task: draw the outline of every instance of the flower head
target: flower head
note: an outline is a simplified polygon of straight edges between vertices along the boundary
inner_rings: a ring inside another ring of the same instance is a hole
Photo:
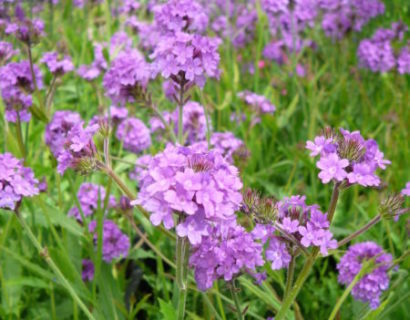
[[[119,124],[116,134],[116,136],[119,140],[123,142],[124,148],[128,150],[133,152],[138,153],[150,147],[151,143],[151,138],[149,129],[145,125],[142,121],[136,118],[127,118]]]
[[[56,75],[62,75],[66,73],[71,72],[74,68],[74,66],[69,56],[65,56],[61,59],[58,58],[58,53],[56,52],[46,52],[40,61],[46,64],[51,73],[55,74]]]

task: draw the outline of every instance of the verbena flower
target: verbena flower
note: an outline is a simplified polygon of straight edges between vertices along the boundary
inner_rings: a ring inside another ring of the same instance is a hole
[[[12,34],[18,39],[28,45],[36,44],[43,35],[44,37],[44,22],[40,19],[30,19],[26,18],[23,11],[20,6],[16,6],[16,11],[15,18],[13,22],[9,23],[5,29],[5,34]]]
[[[111,38],[109,44],[109,54],[110,58],[116,58],[118,54],[122,51],[131,51],[136,49],[132,49],[133,44],[133,40],[128,36],[126,32],[122,31],[117,31]]]
[[[388,269],[392,266],[392,257],[390,254],[386,254],[380,246],[373,242],[364,242],[350,246],[346,253],[341,259],[337,266],[338,272],[339,270],[338,281],[343,284],[349,285],[360,271],[363,265],[363,262],[373,258],[377,268],[362,277],[357,284],[353,287],[352,294],[353,297],[358,300],[369,303],[371,309],[376,309],[380,303],[380,297],[383,291],[387,289],[389,285]]]
[[[106,71],[108,67],[108,64],[104,56],[103,51],[103,45],[99,44],[95,44],[94,47],[94,60],[91,65],[81,65],[77,70],[77,74],[84,79],[88,81],[90,81],[94,80],[99,77],[101,73]]]
[[[128,109],[124,107],[117,107],[113,105],[102,115],[96,115],[91,118],[89,122],[90,126],[95,124],[99,125],[101,130],[101,126],[103,126],[108,125],[110,130],[113,126],[118,126],[121,122],[127,118],[128,114]]]
[[[138,50],[134,49],[133,50],[121,51],[112,63],[109,69],[104,76],[103,80],[103,84],[106,91],[106,95],[111,98],[114,103],[123,104],[127,102],[134,102],[140,98],[141,90],[146,88],[151,75],[150,67],[141,53]]]
[[[129,237],[123,233],[113,221],[109,220],[104,220],[103,225],[102,254],[103,260],[108,263],[117,258],[126,257],[128,253],[130,245]],[[97,233],[97,223],[95,220],[90,222],[89,226],[89,230],[94,236],[94,242],[97,243],[98,236]]]
[[[407,182],[405,187],[401,192],[402,195],[406,196],[410,196],[410,182]]]
[[[47,124],[45,132],[45,142],[49,147],[55,158],[57,158],[64,149],[64,146],[68,133],[73,127],[75,125],[82,122],[81,116],[77,112],[67,111],[56,111],[51,121]]]
[[[341,129],[339,134],[328,130],[322,135],[316,137],[314,141],[307,141],[306,148],[311,151],[310,156],[321,156],[316,165],[320,170],[319,177],[323,183],[328,183],[331,181],[343,182],[347,184],[359,184],[363,186],[378,186],[380,183],[380,179],[375,173],[378,168],[385,169],[391,161],[384,159],[384,155],[379,149],[376,141],[372,139],[365,140],[358,131],[351,132]]]
[[[149,173],[148,168],[150,163],[152,159],[152,155],[143,155],[136,160],[136,164],[135,168],[129,175],[130,178],[139,182],[144,180],[146,176]]]
[[[189,260],[189,265],[193,268],[196,282],[199,289],[203,291],[211,288],[214,281],[221,278],[228,282],[243,272],[249,272],[252,276],[256,272],[256,268],[264,264],[262,253],[263,248],[261,243],[255,241],[250,233],[249,233],[234,221],[225,225],[221,224],[211,228],[209,234],[203,238],[201,243],[192,248],[192,253]]]
[[[83,259],[82,262],[82,280],[85,281],[93,281],[95,269],[92,260],[88,259]]]
[[[23,197],[31,197],[39,194],[38,181],[34,176],[32,169],[23,166],[23,162],[9,153],[0,154],[0,208],[5,208],[14,210]]]
[[[195,84],[202,88],[205,84],[207,78],[219,78],[220,73],[219,66],[220,57],[218,51],[219,42],[216,38],[211,38],[199,35],[193,35],[181,32],[175,34],[162,37],[158,43],[150,57],[153,61],[152,65],[153,69],[153,75],[161,74],[164,79],[171,78],[176,84],[187,83]]]
[[[106,197],[106,192],[104,187],[91,183],[86,182],[81,185],[77,193],[78,200],[84,217],[92,216],[99,208],[102,210],[104,206],[104,202]],[[71,216],[77,219],[77,221],[82,221],[82,217],[80,211],[78,207],[72,207],[68,213],[68,216]],[[112,208],[116,206],[116,201],[114,196],[110,195],[108,199],[108,207]]]
[[[140,9],[141,5],[140,1],[138,0],[122,0],[122,5],[120,9],[121,12],[125,14],[131,14],[135,13]]]
[[[397,59],[397,68],[399,73],[402,74],[410,74],[410,43],[408,43],[407,46],[403,47],[400,52]]]
[[[27,60],[21,62],[12,62],[0,68],[0,88],[2,97],[6,107],[6,111],[5,114],[7,121],[16,122],[18,115],[21,122],[28,122],[32,116],[27,109],[32,106],[32,94],[35,89],[34,83],[31,75],[30,64]],[[38,89],[43,88],[42,76],[39,68],[34,65],[34,74]]]
[[[238,93],[238,97],[245,101],[253,110],[255,112],[258,114],[274,113],[276,109],[275,107],[265,96],[261,95],[248,91],[243,91]]]
[[[171,32],[173,33],[182,31],[185,32],[189,31],[199,33],[204,32],[208,24],[208,17],[203,7],[196,0],[170,0],[164,4],[155,6],[153,10],[154,12],[154,20],[159,29],[164,32]]]
[[[74,66],[69,56],[65,56],[61,59],[59,59],[58,54],[57,52],[46,52],[45,54],[44,52],[42,59],[39,61],[46,64],[50,72],[55,75],[62,75],[66,73],[70,72],[74,70]]]
[[[68,167],[85,174],[95,170],[97,166],[95,157],[96,153],[96,148],[92,138],[99,128],[99,125],[94,125],[83,128],[83,123],[81,122],[73,125],[73,126],[68,132],[64,144],[64,150],[62,150],[57,159],[58,163],[57,170],[62,176]]]
[[[18,53],[18,50],[14,50],[12,44],[4,41],[0,41],[0,65],[2,65]]]
[[[187,236],[192,244],[199,244],[203,236],[207,236],[214,223],[235,219],[235,211],[239,208],[242,198],[240,191],[242,184],[238,176],[238,170],[233,166],[227,163],[220,154],[210,151],[209,153],[197,152],[194,147],[182,147],[169,144],[164,151],[154,156],[148,164],[148,171],[140,180],[140,189],[137,200],[133,201],[132,204],[139,204],[151,213],[150,220],[155,225],[163,224],[168,229],[174,227],[173,213],[179,214],[181,222],[176,226],[177,234],[182,237]]]
[[[149,148],[151,144],[151,140],[150,131],[142,121],[136,118],[127,118],[119,124],[116,132],[116,136],[119,140],[123,142],[124,149],[137,153],[138,153]]]

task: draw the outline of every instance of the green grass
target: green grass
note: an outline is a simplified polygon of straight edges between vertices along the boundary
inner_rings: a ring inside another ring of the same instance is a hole
[[[193,99],[207,105],[216,131],[232,131],[245,141],[251,155],[241,169],[244,186],[260,190],[263,194],[280,198],[294,194],[306,194],[308,203],[318,203],[325,211],[330,200],[331,186],[322,184],[317,177],[318,171],[304,147],[306,140],[311,139],[325,126],[361,131],[364,137],[375,139],[392,164],[380,174],[385,183],[381,189],[367,189],[356,186],[342,192],[332,229],[337,240],[345,237],[376,215],[381,198],[388,193],[400,191],[410,179],[409,164],[410,78],[393,73],[375,74],[357,68],[356,49],[360,40],[370,35],[379,26],[388,27],[392,21],[402,20],[410,25],[409,5],[404,1],[386,1],[386,14],[371,21],[361,33],[352,35],[338,43],[324,37],[319,28],[313,30],[311,36],[318,44],[317,51],[307,50],[295,58],[308,66],[308,75],[306,79],[289,76],[290,70],[271,64],[251,76],[243,69],[244,63],[255,63],[268,39],[266,20],[259,20],[254,44],[239,52],[225,44],[221,51],[223,73],[219,82],[209,80],[203,92],[195,91]],[[76,195],[79,185],[86,180],[109,186],[108,179],[100,172],[84,178],[68,171],[62,178],[55,171],[56,163],[44,142],[44,123],[34,119],[27,125],[23,125],[23,135],[27,145],[27,165],[33,168],[37,177],[47,176],[48,192],[33,199],[24,199],[21,210],[22,216],[80,298],[88,307],[96,319],[173,319],[174,269],[159,258],[145,245],[138,243],[132,248],[129,258],[116,264],[97,263],[95,282],[84,284],[81,279],[81,258],[90,255],[94,261],[101,261],[101,253],[95,252],[91,237],[66,214],[78,202]],[[13,213],[0,209],[0,319],[85,319],[85,315],[39,253]],[[108,41],[120,24],[108,13],[106,5],[73,11],[69,1],[63,2],[53,12],[53,32],[34,48],[34,60],[38,61],[42,53],[60,46],[68,50],[76,65],[92,62],[92,39],[96,42]],[[336,252],[327,258],[319,259],[297,299],[303,319],[326,319],[345,288],[337,283],[336,264],[343,252]],[[383,295],[383,302],[377,310],[370,312],[367,306],[348,297],[341,309],[340,319],[405,319],[410,312],[408,271],[410,262],[407,258],[392,275],[390,287]],[[273,272],[267,265],[268,279],[261,287],[253,285],[250,278],[244,277],[239,282],[241,289],[239,295],[242,306],[248,308],[247,319],[265,319],[277,312],[286,279],[285,271]],[[62,80],[54,100],[54,110],[65,109],[76,110],[87,120],[97,113],[100,106],[110,106],[99,83],[94,87],[72,74],[67,74]],[[207,293],[199,293],[191,276],[187,310],[189,319],[235,319],[234,304],[225,283],[221,281]],[[408,224],[403,216],[398,222],[383,221],[355,241],[374,240],[398,259],[408,248]],[[276,114],[264,116],[261,123],[251,128],[247,122],[240,124],[229,121],[231,113],[245,110],[244,104],[237,99],[236,93],[245,89],[264,94],[272,100],[277,108]],[[174,244],[134,210],[136,222],[142,225],[150,240],[169,260],[174,261]],[[16,142],[14,126],[0,116],[0,151],[21,155]],[[172,109],[172,105],[161,96],[161,88],[158,81],[151,87],[161,109]],[[134,191],[137,187],[126,177],[131,166],[118,162],[114,169]],[[133,240],[135,235],[131,227],[122,216],[115,219]],[[132,113],[147,121],[149,112],[137,106],[129,106]],[[113,151],[131,161],[136,158],[115,146]],[[44,13],[47,30],[51,30],[47,8]],[[113,184],[110,191],[118,197],[122,192]],[[154,153],[162,148],[156,144],[149,152]],[[304,263],[300,257],[297,272]],[[44,82],[49,83],[51,79],[47,74]],[[240,53],[243,62],[236,61]]]

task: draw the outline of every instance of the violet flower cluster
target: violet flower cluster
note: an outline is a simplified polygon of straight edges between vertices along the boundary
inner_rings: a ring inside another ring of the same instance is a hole
[[[103,51],[103,46],[100,44],[95,44],[94,47],[94,61],[89,65],[81,65],[77,70],[77,74],[82,78],[88,81],[90,81],[94,80],[100,76],[100,74],[106,71],[108,67],[108,64],[104,56]]]
[[[44,22],[40,19],[32,19],[26,18],[24,12],[19,5],[16,8],[15,19],[7,25],[5,29],[5,33],[9,35],[11,34],[15,36],[19,40],[23,42],[29,46],[34,44],[38,42],[41,37],[45,35],[44,30]]]
[[[379,149],[376,141],[372,139],[365,140],[361,135],[359,131],[350,132],[340,128],[340,133],[336,133],[329,129],[326,129],[323,135],[317,136],[313,141],[307,141],[306,148],[311,151],[310,156],[314,157],[319,155],[320,158],[316,165],[320,170],[319,177],[324,184],[334,181],[339,183],[343,182],[348,185],[357,184],[364,186],[380,186],[380,179],[375,173],[378,168],[385,170],[386,165],[390,164],[389,160],[384,159],[384,155]]]
[[[98,209],[104,207],[104,203],[106,196],[105,188],[101,186],[91,183],[83,183],[80,187],[77,193],[78,200],[84,217],[92,216]],[[72,207],[68,213],[68,216],[74,217],[77,221],[82,222],[82,216],[78,207]],[[112,208],[116,206],[116,201],[114,196],[109,195],[108,200],[108,207]]]
[[[135,153],[138,153],[145,150],[151,146],[151,140],[150,131],[142,121],[136,118],[127,118],[119,124],[116,132],[116,136],[123,144],[124,149],[128,150]]]
[[[77,112],[67,111],[56,111],[51,121],[47,124],[45,132],[45,142],[49,147],[55,158],[57,158],[64,150],[64,145],[66,141],[67,136],[70,130],[77,124],[82,123],[81,116]]]
[[[368,69],[374,72],[388,72],[395,68],[396,68],[400,74],[410,73],[410,45],[408,44],[397,50],[398,44],[403,39],[404,35],[408,30],[407,26],[400,22],[394,23],[390,29],[379,28],[370,39],[365,39],[360,42],[357,53],[359,60],[359,66],[362,68]]]
[[[22,161],[16,158],[11,153],[0,154],[0,208],[15,210],[23,197],[31,197],[39,194],[38,181],[34,176],[34,174],[31,168],[24,167]]]
[[[237,169],[231,165],[218,153],[211,151],[207,153],[199,152],[193,147],[174,146],[169,143],[163,152],[157,154],[149,161],[147,171],[140,178],[139,184],[140,190],[137,200],[133,201],[132,205],[140,205],[151,214],[150,219],[154,225],[164,224],[165,228],[170,229],[174,226],[173,212],[179,216],[179,221],[176,227],[177,234],[181,237],[187,237],[192,244],[200,244],[203,236],[208,236],[213,225],[235,219],[235,211],[239,208],[242,198],[240,191],[242,184],[239,178]]]
[[[256,273],[256,268],[264,265],[264,261],[262,253],[263,247],[261,243],[254,240],[251,233],[249,233],[241,226],[237,225],[235,220],[227,223],[219,224],[210,228],[209,235],[205,236],[200,244],[194,246],[189,260],[189,264],[194,270],[194,274],[197,286],[200,290],[204,291],[211,288],[215,280],[221,278],[226,281],[230,281],[244,272],[249,273],[260,281],[264,276]]]
[[[18,118],[22,122],[27,122],[32,118],[28,108],[32,106],[32,94],[36,88],[31,73],[29,61],[23,61],[21,62],[12,62],[7,64],[0,68],[0,89],[3,101],[4,101],[6,109],[5,115],[8,122],[17,122]],[[33,68],[37,89],[41,89],[43,86],[41,73],[39,68],[34,64]]]
[[[392,257],[390,254],[386,254],[380,246],[373,242],[365,242],[351,245],[341,260],[337,266],[338,272],[339,270],[338,281],[343,284],[349,285],[361,270],[364,262],[373,259],[376,267],[373,271],[363,276],[353,288],[352,295],[355,299],[369,303],[371,309],[376,309],[380,303],[380,297],[383,291],[387,289],[389,285],[389,278],[388,271],[392,264]]]
[[[248,91],[243,91],[238,93],[238,97],[240,98],[248,104],[252,109],[255,113],[260,115],[269,113],[272,114],[275,112],[276,108],[265,96],[256,94],[256,93]]]
[[[123,233],[113,221],[109,220],[104,220],[103,225],[102,254],[103,260],[108,263],[117,258],[126,257],[130,248],[130,244],[129,237]],[[98,238],[97,231],[97,223],[95,220],[90,222],[89,227],[90,233],[94,234],[94,242],[96,243]]]
[[[4,41],[0,41],[0,66],[7,62],[9,60],[15,55],[18,53],[18,50],[14,50],[12,44]]]
[[[62,75],[66,73],[70,72],[74,70],[74,66],[69,56],[64,56],[63,58],[59,59],[58,54],[57,52],[45,52],[40,62],[44,63],[52,74],[57,75]]]

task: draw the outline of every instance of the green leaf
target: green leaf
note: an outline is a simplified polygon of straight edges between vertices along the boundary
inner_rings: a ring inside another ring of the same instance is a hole
[[[162,313],[163,317],[162,319],[165,320],[177,320],[177,316],[176,311],[171,302],[166,302],[160,298],[158,298],[158,299],[160,306],[160,312]]]

